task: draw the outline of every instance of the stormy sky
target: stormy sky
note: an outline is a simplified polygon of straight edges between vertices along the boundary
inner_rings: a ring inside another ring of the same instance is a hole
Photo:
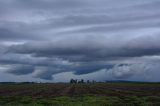
[[[121,80],[144,81],[160,81],[160,26],[160,0],[0,0],[0,81],[38,81],[65,82],[70,80],[71,78],[102,81],[109,80]]]

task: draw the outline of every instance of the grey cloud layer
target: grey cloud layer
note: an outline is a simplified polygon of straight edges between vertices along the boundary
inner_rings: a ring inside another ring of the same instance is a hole
[[[160,21],[160,4],[159,0],[93,0],[18,0],[6,0],[0,2],[0,67],[4,67],[8,69],[5,72],[16,75],[31,75],[32,77],[50,80],[53,80],[53,75],[64,72],[72,72],[77,75],[86,74],[86,75],[104,69],[109,72],[111,72],[113,78],[122,79],[128,79],[138,74],[145,74],[149,68],[145,68],[149,63],[152,71],[154,65],[160,64],[160,39],[159,35]]]
[[[152,55],[159,55],[160,51],[160,43],[159,45],[160,39],[158,39],[158,37],[160,35],[155,35],[149,36],[145,35],[147,36],[136,37],[131,40],[124,42],[120,40],[118,41],[120,42],[111,42],[103,37],[101,39],[100,37],[95,40],[96,39],[90,39],[92,38],[86,40],[86,38],[80,39],[80,38],[75,41],[71,41],[75,39],[64,39],[57,41],[52,41],[51,43],[47,42],[36,42],[38,43],[32,42],[20,45],[15,45],[10,47],[8,51],[9,52],[24,54],[31,54],[38,57],[40,56],[49,57],[59,56],[62,58],[68,57],[68,60],[72,61],[72,59],[76,61],[80,61],[81,58],[85,60],[83,61],[88,61],[84,59],[87,58],[85,59],[90,58],[94,60],[94,58],[100,58],[100,60],[103,60],[116,57],[136,57]],[[110,45],[113,43],[117,43],[118,44]],[[56,45],[59,44],[60,42],[60,45]]]

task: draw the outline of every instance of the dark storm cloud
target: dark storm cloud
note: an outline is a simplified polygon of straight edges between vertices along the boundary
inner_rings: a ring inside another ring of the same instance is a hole
[[[1,34],[0,39],[2,41],[6,40],[7,41],[8,40],[9,41],[13,40],[11,41],[16,40],[22,40],[27,39],[25,40],[29,39],[28,35],[20,32],[11,31],[11,30],[3,28],[0,28],[0,36]],[[34,39],[33,37],[32,39]],[[30,37],[30,39],[31,39],[31,38]]]
[[[111,60],[117,60],[118,58],[135,57],[148,56],[157,55],[160,53],[159,46],[159,39],[155,40],[156,36],[152,37],[153,36],[147,36],[151,39],[146,39],[142,37],[142,39],[136,38],[131,41],[124,46],[117,48],[106,48],[106,46],[96,44],[96,42],[92,42],[92,43],[87,45],[93,45],[89,47],[88,48],[82,44],[76,45],[78,42],[75,44],[73,42],[69,44],[67,43],[61,43],[61,45],[54,45],[54,43],[35,43],[31,44],[15,45],[10,47],[8,52],[10,52],[22,54],[30,54],[34,57],[36,54],[35,60],[38,61],[38,58],[42,57],[47,58],[53,58],[57,57],[61,58],[65,60],[68,60],[73,62],[73,64],[62,65],[62,63],[58,64],[54,64],[54,62],[52,61],[47,60],[45,61],[43,60],[41,61],[48,64],[39,64],[40,62],[36,62],[36,64],[31,62],[28,62],[28,64],[33,64],[36,66],[44,66],[46,67],[45,71],[39,73],[34,77],[46,79],[48,80],[52,78],[52,75],[63,72],[70,72],[68,71],[74,72],[74,74],[78,75],[91,73],[102,69],[109,69],[113,70],[113,75],[114,77],[119,79],[128,78],[136,74],[136,69],[130,69],[130,65],[120,65],[117,67],[113,65],[115,64],[109,64],[101,62],[102,61],[110,61],[109,58],[114,58]],[[88,57],[92,59],[89,61],[85,58],[89,58]],[[18,63],[23,63],[23,59]],[[33,45],[34,46],[29,46],[29,45]],[[78,63],[78,65],[75,64]],[[149,44],[147,43],[150,42]],[[88,44],[83,44],[86,45]],[[85,51],[80,51],[83,50]],[[81,56],[83,57],[78,57]]]
[[[24,22],[20,22],[16,21],[17,22],[5,21],[0,21],[0,41],[4,42],[7,41],[12,41],[10,42],[14,41],[15,42],[22,41],[26,42],[27,41],[39,40],[43,39],[44,40],[45,38],[43,36],[39,35],[36,34],[36,35],[32,32],[31,31],[35,28],[31,28],[31,25]]]
[[[16,75],[21,75],[30,74],[34,77],[49,80],[53,80],[53,75],[64,72],[72,72],[73,74],[80,75],[93,73],[103,69],[111,72],[113,77],[119,79],[126,79],[131,78],[141,73],[145,74],[147,69],[145,67],[150,63],[160,63],[160,43],[159,31],[160,23],[160,2],[157,0],[118,0],[80,0],[19,0],[1,0],[0,5],[0,69],[8,68],[7,72]],[[149,67],[153,67],[155,65],[149,65]]]
[[[8,69],[7,73],[11,73],[17,75],[22,75],[28,72],[27,74],[31,73],[36,72],[36,75],[33,75],[37,78],[42,78],[47,80],[52,78],[52,75],[63,72],[74,72],[74,74],[78,75],[90,73],[98,71],[101,69],[109,69],[113,67],[115,65],[111,64],[105,64],[102,62],[89,62],[83,63],[79,62],[75,63],[76,62],[70,63],[71,62],[56,59],[52,59],[44,58],[42,59],[38,57],[36,58],[27,57],[23,55],[15,55],[11,54],[13,55],[5,55],[5,57],[1,57],[0,62],[1,65],[8,65],[12,67]],[[23,74],[23,71],[19,71],[24,67],[20,67],[20,66],[24,66],[27,65],[26,69]],[[30,68],[27,67],[30,66],[34,67],[35,70],[26,70]],[[39,68],[35,68],[37,67],[42,67],[44,68],[40,68],[40,71],[39,70]],[[14,67],[17,66],[19,67]],[[9,71],[10,70],[12,71]]]
[[[56,68],[52,67],[40,67],[40,69],[39,67],[34,75],[35,78],[39,78],[47,80],[52,80],[53,79],[52,75],[55,74],[56,74],[57,70]],[[58,73],[64,72],[61,70],[60,72],[58,69]]]
[[[112,69],[114,65],[110,64],[105,64],[99,63],[101,64],[97,63],[90,63],[92,64],[83,63],[86,65],[81,65],[81,66],[76,68],[74,74],[78,75],[91,73],[94,72],[99,71],[101,69]]]
[[[29,65],[13,65],[15,66],[11,66],[8,70],[5,71],[8,73],[10,73],[16,75],[24,75],[32,73],[34,71],[34,67]]]
[[[45,79],[46,80],[50,80],[54,78],[52,76],[59,73],[66,72],[72,72],[76,75],[82,75],[92,73],[100,70],[101,69],[112,69],[114,65],[112,64],[107,64],[101,65],[104,63],[101,63],[101,64],[97,62],[98,63],[86,63],[80,64],[77,66],[65,66],[67,67],[60,65],[57,67],[51,67],[53,66],[47,67],[38,67],[34,74],[34,77],[39,78]]]
[[[87,43],[83,43],[81,40],[79,41],[74,42],[67,39],[60,40],[61,44],[62,45],[55,45],[59,43],[58,42],[54,42],[48,43],[49,42],[40,43],[36,42],[32,43],[14,45],[9,47],[7,52],[10,53],[19,53],[18,54],[23,56],[24,55],[30,54],[32,58],[34,57],[36,62],[37,61],[42,57],[45,58],[60,58],[63,60],[67,60],[73,63],[65,65],[61,65],[63,63],[55,64],[54,60],[49,61],[48,59],[39,61],[39,62],[34,63],[30,62],[27,63],[29,64],[33,64],[36,66],[43,66],[47,69],[39,73],[37,73],[35,77],[40,78],[46,79],[48,80],[52,78],[52,75],[63,72],[74,72],[74,74],[78,75],[91,73],[103,69],[110,69],[113,71],[113,75],[114,77],[119,79],[128,78],[136,74],[136,69],[130,69],[130,65],[124,65],[116,67],[116,63],[110,64],[104,62],[109,62],[112,60],[118,60],[121,58],[125,58],[123,59],[130,57],[131,60],[134,57],[151,56],[155,55],[159,55],[160,51],[159,44],[159,39],[156,39],[158,35],[156,36],[148,36],[148,38],[144,37],[138,37],[131,40],[127,41],[122,45],[121,43],[117,45],[113,45],[113,48],[110,44],[109,46],[104,42],[98,43],[97,41],[93,40],[87,40]],[[18,63],[23,63],[23,58],[22,60]],[[87,45],[93,45],[91,46],[85,46]],[[38,64],[42,62],[43,64]]]
[[[9,52],[17,53],[22,54],[30,54],[37,57],[56,57],[56,56],[60,57],[64,59],[67,59],[71,61],[73,60],[76,61],[80,61],[84,59],[85,62],[86,60],[90,58],[94,60],[100,59],[101,61],[104,60],[112,58],[127,57],[136,57],[158,55],[160,54],[160,47],[159,43],[160,39],[155,39],[158,38],[158,34],[157,36],[146,36],[149,38],[143,37],[138,37],[131,40],[127,41],[123,44],[111,45],[110,46],[106,39],[105,42],[101,41],[101,43],[91,39],[86,42],[82,40],[78,41],[71,41],[67,39],[60,40],[59,42],[54,42],[48,43],[49,42],[41,43],[43,42],[37,43],[30,43],[19,45],[14,45],[9,48],[8,51]],[[60,42],[63,42],[59,45],[55,45],[59,43]]]

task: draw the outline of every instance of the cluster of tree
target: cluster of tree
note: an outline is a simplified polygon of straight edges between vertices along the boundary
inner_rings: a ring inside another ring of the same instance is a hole
[[[97,81],[91,80],[93,81],[87,80],[86,83],[83,79],[79,80],[75,79],[71,79],[70,82],[72,84],[87,83],[95,83]]]

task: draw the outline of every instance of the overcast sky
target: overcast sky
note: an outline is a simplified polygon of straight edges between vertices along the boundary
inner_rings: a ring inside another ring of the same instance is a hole
[[[87,79],[100,81],[111,80],[123,80],[146,81],[160,81],[160,26],[160,0],[0,0],[0,81],[45,81],[58,82],[60,81],[65,82],[72,78],[83,79],[87,80]]]

